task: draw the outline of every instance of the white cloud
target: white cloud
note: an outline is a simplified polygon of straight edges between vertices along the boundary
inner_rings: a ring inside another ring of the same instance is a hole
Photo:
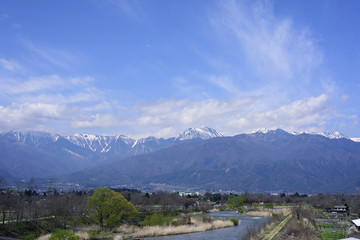
[[[63,88],[67,86],[66,81],[57,75],[49,75],[51,76],[32,77],[28,80],[24,81],[20,80],[9,79],[1,80],[3,81],[2,85],[2,91],[7,93],[10,94],[15,94],[28,93],[35,92],[47,89],[54,89],[59,90],[59,87]]]
[[[186,97],[194,99],[194,98],[201,99],[210,97],[203,85],[199,84],[200,83],[195,83],[189,80],[188,80],[182,76],[179,76],[172,79],[173,83],[174,88],[175,86],[176,91],[175,95],[179,95],[183,97],[181,98],[186,98]]]
[[[349,95],[345,94],[341,96],[341,102],[345,103],[349,98]]]
[[[210,76],[209,81],[218,86],[222,88],[228,92],[236,95],[240,94],[240,92],[234,84],[232,79],[230,77],[226,76],[216,76],[212,75],[214,76]]]
[[[0,63],[1,67],[9,71],[14,71],[20,69],[20,66],[16,61],[4,59],[2,58],[0,58]]]
[[[86,85],[90,83],[93,83],[95,80],[96,79],[90,76],[85,76],[83,77],[74,77],[70,79],[71,83],[75,85]]]
[[[207,123],[228,117],[233,114],[246,107],[255,100],[251,98],[245,98],[241,99],[225,101],[214,99],[210,99],[199,101],[165,99],[162,99],[150,104],[138,104],[133,108],[141,114],[133,120],[129,120],[126,124],[133,125],[147,126],[150,125],[158,125],[163,127],[168,126],[180,125],[182,126],[205,125]]]
[[[75,50],[70,51],[66,49],[62,49],[51,47],[43,46],[45,45],[36,44],[27,39],[24,39],[23,42],[24,46],[32,53],[32,58],[35,59],[41,59],[41,61],[36,60],[40,65],[45,64],[43,63],[48,64],[66,69],[71,69],[75,63],[77,63],[81,54]]]
[[[40,94],[33,96],[24,95],[18,98],[18,101],[23,102],[25,101],[34,103],[39,102],[47,102],[61,104],[90,104],[90,106],[85,106],[85,108],[89,110],[93,107],[92,103],[98,105],[98,102],[104,101],[105,95],[104,97],[104,92],[98,89],[94,88],[87,88],[85,89],[80,89],[74,92],[63,92],[52,94]]]
[[[13,104],[6,107],[0,105],[0,128],[4,129],[25,128],[29,128],[33,127],[36,128],[42,124],[60,120],[66,119],[69,112],[65,105],[47,104],[42,103],[32,104],[27,103],[19,105]]]
[[[95,114],[97,115],[83,117],[83,120],[78,120],[71,122],[71,126],[75,128],[100,128],[100,129],[104,128],[108,128],[115,127],[120,125],[120,123],[117,117],[111,114]]]
[[[141,132],[136,132],[138,133],[133,132],[128,135],[130,137],[136,139],[145,138],[151,136],[159,138],[168,138],[176,136],[179,134],[179,129],[177,129],[173,127],[168,127],[160,128],[156,127],[154,128],[148,127],[144,129],[141,129]],[[183,130],[185,129],[180,129]]]
[[[88,102],[95,102],[104,98],[104,91],[91,86],[94,79],[88,76],[72,78],[64,78],[58,75],[50,75],[46,76],[31,77],[27,80],[21,79],[0,79],[0,82],[2,86],[1,90],[1,94],[12,97],[17,102],[28,102],[35,103],[42,102],[49,103],[66,104]]]
[[[252,68],[254,73],[258,76],[258,81],[269,82],[272,84],[283,84],[290,80],[293,87],[299,87],[303,84],[311,81],[311,72],[321,64],[323,57],[322,53],[317,45],[313,35],[309,29],[305,27],[298,29],[294,27],[291,19],[281,19],[274,16],[273,7],[270,3],[261,1],[249,2],[229,1],[224,2],[220,2],[218,11],[211,16],[211,21],[219,32],[218,36],[223,37],[233,36],[241,50],[241,54],[235,45],[231,45],[235,54],[239,54],[240,58],[244,52],[247,59],[248,65]]]
[[[289,104],[263,112],[253,112],[247,113],[242,117],[232,120],[227,123],[227,127],[230,129],[238,129],[244,131],[252,131],[264,127],[272,129],[277,128],[281,128],[293,131],[294,130],[314,128],[323,128],[326,122],[331,116],[333,113],[329,108],[326,103],[328,96],[324,94],[317,97],[311,97],[295,101]]]

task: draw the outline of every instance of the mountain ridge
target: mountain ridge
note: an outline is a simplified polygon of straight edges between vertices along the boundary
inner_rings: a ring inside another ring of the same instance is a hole
[[[161,138],[149,137],[136,140],[130,138],[123,135],[107,136],[102,135],[80,134],[76,134],[72,136],[62,136],[57,134],[39,131],[11,131],[0,133],[0,166],[3,166],[2,176],[13,179],[26,179],[34,176],[39,177],[49,177],[55,175],[64,174],[100,165],[109,160],[115,157],[125,158],[130,156],[144,154],[178,144],[184,141],[197,141],[200,139],[205,138],[204,131],[211,131],[206,138],[211,138],[216,131],[206,127],[202,132],[201,136],[195,135],[191,138],[184,140],[177,140],[175,137],[166,139]],[[29,159],[34,163],[30,164]]]
[[[184,143],[144,155],[134,156],[109,163],[98,168],[80,172],[74,175],[65,177],[63,181],[77,182],[89,186],[103,185],[114,186],[124,184],[141,186],[155,184],[165,184],[186,187],[195,187],[212,191],[226,190],[249,191],[264,191],[289,192],[293,191],[310,192],[355,192],[356,188],[360,186],[360,144],[346,138],[332,139],[318,134],[314,135],[303,133],[297,135],[279,129],[266,132],[268,133],[258,132],[247,134],[241,134],[231,137],[214,138],[198,142]]]
[[[216,132],[208,131],[209,135],[201,135],[204,131],[199,131],[195,128],[189,128],[177,137],[167,139],[151,137],[135,140],[122,135],[110,136],[82,135],[76,135],[76,145],[66,137],[60,135],[40,132],[25,132],[21,133],[14,131],[0,134],[0,175],[17,181],[35,176],[45,178],[57,175],[68,176],[58,178],[60,182],[74,181],[88,186],[103,185],[135,184],[146,185],[151,183],[189,186],[194,185],[198,187],[214,190],[233,188],[245,191],[281,190],[286,191],[337,191],[344,186],[344,190],[351,191],[360,184],[360,144],[340,134],[326,134],[290,133],[281,129],[269,130],[261,130],[247,134],[243,133],[231,137],[223,136]]]

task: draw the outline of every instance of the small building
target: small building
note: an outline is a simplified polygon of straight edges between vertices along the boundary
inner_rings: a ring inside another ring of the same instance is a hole
[[[360,239],[351,237],[352,238],[340,239],[341,240],[360,240]]]
[[[346,205],[342,205],[334,206],[334,208],[332,210],[333,213],[336,213],[344,215],[348,215],[349,213],[349,207],[345,204]]]
[[[328,213],[332,213],[332,208],[325,208],[325,210],[324,211]]]
[[[357,219],[350,221],[356,226],[359,231],[360,229],[360,219]]]

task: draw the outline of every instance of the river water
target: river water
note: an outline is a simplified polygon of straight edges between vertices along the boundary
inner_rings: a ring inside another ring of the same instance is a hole
[[[144,238],[147,240],[189,240],[187,239],[196,240],[206,240],[217,239],[215,240],[222,239],[230,240],[232,239],[236,240],[240,238],[246,234],[248,227],[253,226],[257,228],[261,226],[265,222],[269,219],[261,217],[254,217],[246,215],[241,214],[237,214],[236,211],[221,211],[219,212],[215,212],[207,214],[213,217],[222,219],[235,218],[239,219],[242,222],[237,226],[220,229],[211,231],[195,233],[179,235],[167,236],[148,238]]]

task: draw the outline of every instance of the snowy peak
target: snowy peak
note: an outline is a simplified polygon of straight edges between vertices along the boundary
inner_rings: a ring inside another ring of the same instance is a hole
[[[75,135],[67,137],[65,138],[67,139],[72,143],[83,148],[88,148],[94,152],[108,152],[111,148],[111,147],[114,143],[123,142],[127,145],[132,145],[134,141],[133,139],[127,137],[122,135],[110,136],[95,135],[85,134],[75,134]]]
[[[278,128],[279,129],[272,129],[262,128],[258,130],[251,133],[249,134],[257,134],[274,135],[295,135],[293,134],[288,132]]]
[[[337,131],[335,132],[326,131],[324,132],[308,132],[304,131],[296,132],[287,132],[281,129],[278,129],[274,130],[265,128],[261,128],[256,131],[252,132],[252,134],[261,133],[266,134],[270,134],[287,133],[293,135],[309,134],[312,135],[318,135],[331,139],[339,139],[344,138],[349,139],[348,137]],[[359,139],[355,138],[350,139],[354,141],[359,140],[360,142],[360,137]]]
[[[199,128],[189,128],[179,135],[175,140],[181,141],[195,139],[202,139],[204,140],[216,137],[222,137],[223,135],[219,133],[215,130],[207,127],[203,127]]]
[[[337,132],[327,132],[329,131],[325,132],[317,133],[317,135],[319,135],[332,139],[336,139],[347,138],[349,138],[339,132],[335,131]]]
[[[126,136],[122,135],[116,135],[114,138],[115,142],[116,142],[120,141],[126,143],[124,144],[130,145],[130,146],[134,144],[135,140]]]
[[[46,142],[55,142],[59,139],[59,135],[46,132],[38,131],[8,131],[10,132],[2,133],[0,136],[9,140],[19,142],[31,144],[35,144],[36,145],[41,143],[45,141]]]
[[[269,132],[269,131],[273,131],[270,129],[265,128],[261,128],[251,133],[261,133],[265,134]]]
[[[349,138],[353,141],[356,142],[360,142],[360,138]]]

